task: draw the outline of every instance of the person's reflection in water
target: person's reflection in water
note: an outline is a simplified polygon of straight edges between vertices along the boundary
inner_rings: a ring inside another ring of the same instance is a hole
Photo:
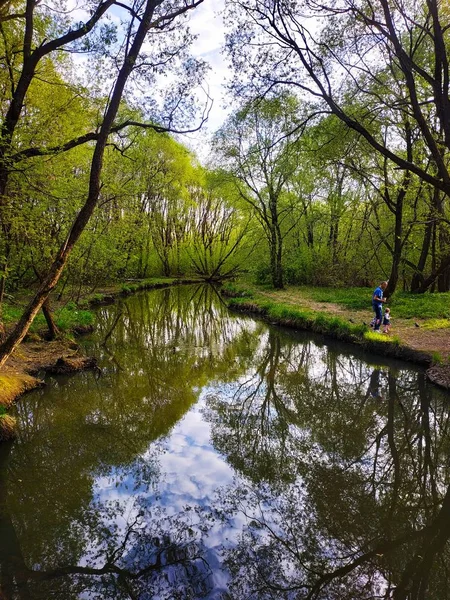
[[[370,381],[369,385],[368,394],[369,395],[374,398],[382,398],[380,390],[380,377],[381,373],[380,369],[376,368],[373,371],[370,377]]]

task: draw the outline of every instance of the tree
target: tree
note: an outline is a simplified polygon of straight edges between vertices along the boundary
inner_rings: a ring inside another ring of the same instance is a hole
[[[240,269],[242,264],[249,256],[252,248],[246,248],[245,239],[249,230],[249,219],[244,217],[239,210],[230,199],[229,185],[223,179],[220,173],[204,172],[203,181],[199,178],[198,184],[189,186],[188,192],[191,200],[189,215],[189,232],[187,252],[196,274],[210,281],[218,280],[235,275]],[[240,254],[241,248],[246,254]]]
[[[275,288],[283,288],[283,271],[282,266],[283,244],[282,222],[291,207],[282,204],[283,194],[286,190],[287,183],[298,167],[297,141],[287,137],[288,133],[302,125],[298,116],[299,104],[294,96],[286,94],[261,100],[251,100],[231,116],[215,136],[215,148],[225,167],[235,178],[238,193],[244,202],[251,206],[263,229],[269,251],[272,283]]]
[[[280,0],[252,0],[248,2],[230,0],[228,12],[230,22],[236,24],[228,38],[228,46],[238,78],[235,88],[239,93],[264,94],[276,87],[292,87],[313,97],[323,111],[336,115],[348,127],[364,138],[373,149],[406,173],[414,174],[422,181],[445,193],[447,198],[450,194],[450,177],[448,156],[450,149],[450,83],[447,5],[434,1],[391,5],[387,0],[381,0],[375,5],[367,1],[344,0],[338,7],[335,2],[304,2]],[[393,135],[384,136],[382,131],[372,126],[375,118],[391,124],[409,121],[422,145],[423,154],[411,157],[404,143]],[[423,291],[450,266],[450,255],[444,255],[422,287]],[[386,75],[395,71],[395,77]]]
[[[149,32],[158,32],[159,39],[163,30],[173,30],[178,17],[197,7],[204,0],[192,0],[188,2],[169,2],[161,0],[148,0],[142,4],[138,3],[126,8],[125,13],[129,18],[125,41],[121,49],[122,62],[112,87],[112,91],[107,102],[99,129],[93,138],[96,140],[90,169],[89,186],[86,201],[78,214],[36,293],[25,310],[17,325],[0,347],[0,366],[5,362],[10,354],[23,338],[34,318],[58,282],[74,246],[85,228],[99,200],[103,159],[109,136],[113,130],[126,84],[136,67],[143,69],[137,62]],[[33,49],[33,15],[36,4],[35,0],[29,0],[24,39],[24,64],[17,88],[4,119],[0,148],[0,198],[4,198],[9,174],[8,159],[15,130],[19,120],[25,96],[39,60],[51,51],[56,50],[79,38],[93,27],[104,13],[114,2],[110,0],[100,3],[88,23],[50,42],[45,42]],[[182,101],[178,96],[178,103],[174,104],[175,100],[172,96],[168,101],[169,121],[172,122],[174,107],[179,105]],[[150,71],[154,68],[156,59],[148,54],[146,58]],[[186,39],[181,35],[181,49],[186,45]],[[194,73],[189,72],[190,79],[194,79]]]

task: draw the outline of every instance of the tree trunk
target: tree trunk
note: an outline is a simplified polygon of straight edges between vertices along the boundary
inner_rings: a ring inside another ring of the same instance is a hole
[[[275,289],[283,289],[283,277],[281,260],[282,252],[282,245],[275,228],[272,223],[270,234],[269,245],[270,243],[270,258],[271,274],[272,284]]]
[[[270,232],[270,250],[271,262],[272,282],[275,289],[283,289],[284,285],[283,282],[282,259],[282,236],[278,220],[277,197],[274,195],[269,202],[270,224],[269,222]]]
[[[403,241],[403,204],[404,194],[400,192],[397,199],[395,217],[394,244],[391,269],[388,285],[386,292],[387,297],[391,296],[395,291],[398,283],[399,275],[399,268],[402,257]]]
[[[438,227],[438,236],[440,260],[440,266],[446,259],[449,253],[449,240],[448,225],[442,221],[445,217],[444,204],[446,197],[442,198],[439,193],[438,196],[437,211],[440,218],[441,216]],[[443,268],[437,278],[437,287],[439,292],[446,292],[449,290],[450,272],[448,268]]]
[[[412,278],[411,283],[411,292],[416,293],[419,291],[420,287],[424,280],[423,272],[425,268],[431,244],[433,227],[433,223],[432,214],[430,213],[429,219],[425,227],[424,235],[421,252],[417,266],[417,269]],[[438,190],[434,190],[435,193],[438,193]]]
[[[42,306],[42,310],[47,323],[49,339],[54,340],[60,333],[56,324],[53,318],[50,307],[50,299],[47,297]]]

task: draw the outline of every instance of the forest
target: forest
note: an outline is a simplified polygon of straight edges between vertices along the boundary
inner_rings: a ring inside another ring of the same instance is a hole
[[[189,18],[210,0],[92,0],[77,7],[76,2],[0,1],[0,85],[1,105],[0,174],[0,365],[4,363],[41,309],[48,312],[51,299],[67,294],[76,301],[83,289],[94,291],[100,284],[159,276],[194,276],[213,282],[241,274],[279,289],[288,284],[323,286],[365,286],[389,278],[388,295],[397,289],[417,293],[450,291],[450,228],[448,199],[450,192],[449,4],[438,0],[370,3],[366,0],[314,1],[260,0],[225,2],[226,52],[232,75],[228,87],[233,103],[228,118],[213,135],[203,165],[183,135],[204,128],[212,102],[207,92],[208,63],[189,53],[194,37],[189,28]],[[14,330],[6,332],[2,322],[2,306],[25,289],[31,298]]]

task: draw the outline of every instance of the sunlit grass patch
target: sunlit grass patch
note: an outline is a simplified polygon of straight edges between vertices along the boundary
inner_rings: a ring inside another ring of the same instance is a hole
[[[36,387],[37,380],[29,375],[23,374],[17,375],[7,373],[9,374],[0,374],[0,407],[6,408],[20,395],[27,391]]]
[[[393,317],[409,318],[414,319],[429,319],[444,320],[450,318],[450,292],[444,293],[440,293],[412,294],[404,292],[394,293],[394,296],[388,301],[388,305],[392,306]]]
[[[450,328],[450,319],[430,319],[420,323],[422,324],[419,326],[424,329],[443,329]]]
[[[392,336],[388,334],[384,334],[380,332],[366,331],[364,334],[364,339],[368,341],[380,343],[389,343],[397,345],[401,344],[400,343],[400,339],[396,336]]]

